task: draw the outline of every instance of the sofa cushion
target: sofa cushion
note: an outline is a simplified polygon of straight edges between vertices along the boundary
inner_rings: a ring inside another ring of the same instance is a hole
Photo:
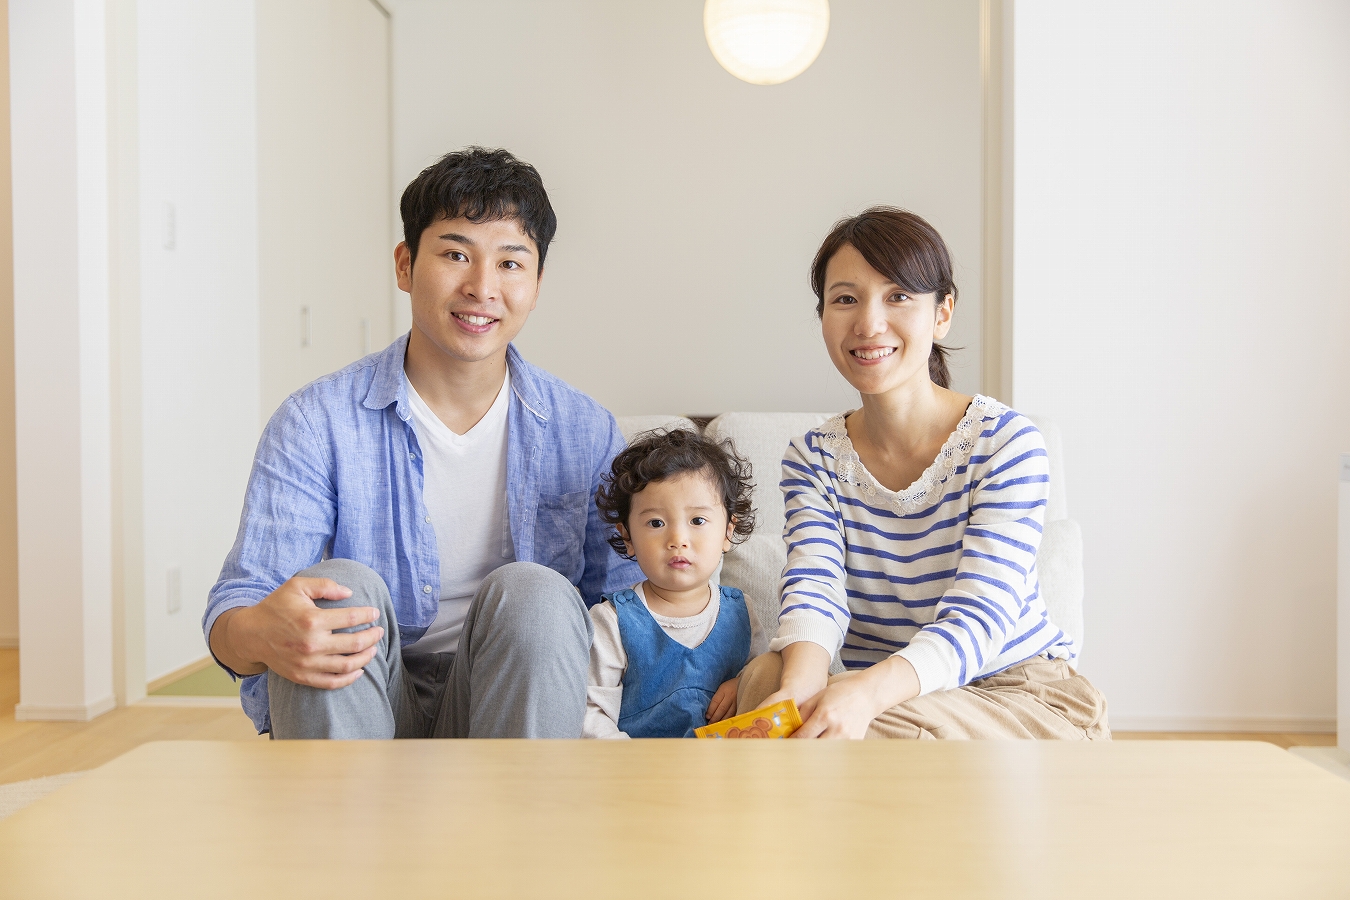
[[[1083,645],[1084,628],[1082,606],[1084,593],[1082,533],[1078,523],[1070,518],[1045,523],[1036,563],[1040,589],[1050,621],[1072,637],[1081,655]]]
[[[756,535],[780,537],[784,526],[784,505],[779,486],[782,459],[789,442],[823,422],[833,414],[825,413],[757,413],[731,412],[717,416],[706,426],[705,435],[716,438],[729,438],[739,454],[751,463],[755,485],[753,503],[756,510]]]
[[[653,414],[649,415],[620,416],[615,418],[626,442],[631,443],[634,437],[638,434],[646,431],[658,429],[673,429],[680,428],[696,432],[699,430],[694,422],[687,417],[670,414]]]

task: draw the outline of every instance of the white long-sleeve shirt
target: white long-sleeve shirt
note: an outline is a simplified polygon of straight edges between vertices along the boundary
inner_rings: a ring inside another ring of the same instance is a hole
[[[1039,590],[1035,562],[1049,489],[1048,461],[1042,436],[1029,420],[989,397],[977,396],[935,460],[915,483],[899,493],[881,486],[863,466],[850,442],[842,413],[791,443],[785,454],[781,484],[786,506],[785,538],[788,556],[780,587],[781,610],[773,651],[798,641],[811,641],[840,656],[847,669],[863,669],[894,654],[905,657],[917,672],[922,693],[955,688],[1040,655],[1073,660],[1077,656],[1072,640],[1049,620]]]
[[[583,738],[628,738],[617,725],[622,701],[622,681],[628,662],[621,638],[617,612],[610,601],[605,600],[590,609],[594,632],[589,668],[586,711],[583,726]],[[675,618],[652,613],[653,618],[667,635],[685,647],[696,647],[711,633],[719,612],[721,592],[718,583],[710,583],[710,601],[704,609],[693,616]],[[767,641],[750,606],[750,599],[745,597],[751,629],[750,651],[747,661],[766,651]],[[641,582],[632,588],[651,613]]]

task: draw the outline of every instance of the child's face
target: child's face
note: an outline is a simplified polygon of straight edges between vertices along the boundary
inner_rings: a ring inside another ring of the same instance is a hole
[[[719,493],[706,473],[689,471],[663,481],[653,482],[632,497],[625,538],[629,552],[633,555],[650,583],[666,596],[704,591],[724,552],[730,549],[733,530]]]

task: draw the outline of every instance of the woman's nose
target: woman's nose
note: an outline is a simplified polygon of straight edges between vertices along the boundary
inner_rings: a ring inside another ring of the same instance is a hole
[[[869,337],[885,332],[888,327],[885,311],[881,304],[871,301],[859,305],[854,331],[859,337]]]

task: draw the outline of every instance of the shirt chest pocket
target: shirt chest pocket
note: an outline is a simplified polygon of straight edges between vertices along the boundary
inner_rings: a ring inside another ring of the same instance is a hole
[[[584,544],[590,494],[585,490],[541,497],[536,513],[535,532],[536,562],[558,571],[575,583],[579,578],[584,564]]]

